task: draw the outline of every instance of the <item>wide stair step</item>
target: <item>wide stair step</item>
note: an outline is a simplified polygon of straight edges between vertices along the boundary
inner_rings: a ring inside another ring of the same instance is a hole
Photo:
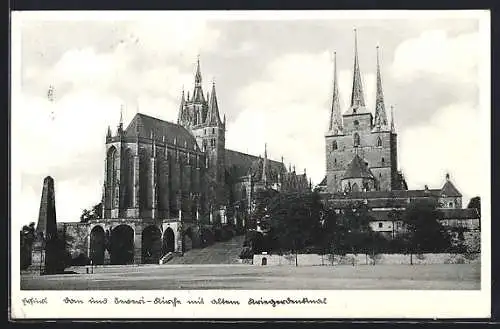
[[[227,241],[221,242],[217,242],[210,246],[199,249],[193,249],[185,252],[183,256],[175,257],[165,264],[172,264],[239,264],[239,255],[241,251],[244,240],[244,235],[241,236],[237,236]]]

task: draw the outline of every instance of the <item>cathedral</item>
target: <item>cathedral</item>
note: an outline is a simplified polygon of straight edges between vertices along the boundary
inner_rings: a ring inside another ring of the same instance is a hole
[[[274,189],[278,191],[308,191],[312,187],[305,173],[297,173],[289,166],[288,171],[282,161],[268,159],[266,145],[262,157],[225,149],[226,118],[221,119],[215,83],[212,84],[210,93],[204,93],[199,59],[198,58],[194,79],[193,93],[181,94],[177,123],[169,122],[140,113],[135,116],[125,129],[121,118],[114,134],[109,126],[107,130],[104,181],[102,197],[102,218],[88,223],[89,240],[88,251],[95,263],[157,263],[161,257],[170,252],[183,252],[197,246],[202,228],[217,225],[232,225],[239,228],[245,228],[252,208],[255,192],[261,189]]]
[[[392,106],[390,121],[387,116],[382,85],[382,77],[378,45],[376,49],[376,95],[374,107],[374,114],[369,110],[365,101],[357,48],[357,35],[355,30],[353,75],[350,105],[342,114],[340,105],[335,52],[334,57],[334,77],[331,108],[328,126],[325,137],[326,176],[316,188],[328,206],[338,211],[351,207],[358,202],[368,206],[374,219],[371,225],[372,229],[392,238],[403,230],[402,219],[396,220],[390,216],[391,210],[403,210],[409,203],[419,200],[428,200],[434,202],[443,214],[442,225],[449,227],[462,227],[467,229],[471,235],[478,235],[480,226],[478,212],[474,209],[462,209],[462,195],[452,182],[448,173],[441,188],[432,189],[427,186],[418,190],[409,190],[402,172],[398,170],[397,153],[397,133],[394,121],[394,111]]]

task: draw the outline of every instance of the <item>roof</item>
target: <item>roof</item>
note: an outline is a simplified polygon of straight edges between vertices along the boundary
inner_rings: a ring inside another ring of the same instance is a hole
[[[327,184],[327,177],[325,176],[322,181],[317,185],[319,186],[326,186]]]
[[[458,190],[452,183],[450,180],[447,180],[440,191],[440,195],[441,195],[449,197],[460,197],[462,196],[460,192]]]
[[[367,178],[374,179],[373,175],[369,169],[366,163],[356,154],[351,162],[348,167],[344,174],[343,179],[354,178]]]
[[[477,209],[473,208],[467,208],[463,209],[459,208],[455,209],[451,208],[445,208],[440,210],[443,214],[443,219],[477,219],[480,217],[477,211]]]
[[[252,174],[254,179],[260,179],[262,174],[262,165],[263,159],[259,157],[252,155],[243,153],[236,151],[226,149],[225,154],[225,160],[226,168],[232,172],[238,177],[246,176],[247,175]],[[268,165],[270,169],[271,180],[274,173],[286,171],[284,165],[280,162],[268,159]]]
[[[189,149],[198,148],[195,138],[188,130],[180,125],[170,122],[161,120],[141,113],[137,113],[128,126],[125,131],[125,135],[129,137],[134,137],[151,138],[152,134],[156,141],[161,141],[164,136],[167,143],[172,144],[176,141],[178,145],[183,147],[186,145]]]

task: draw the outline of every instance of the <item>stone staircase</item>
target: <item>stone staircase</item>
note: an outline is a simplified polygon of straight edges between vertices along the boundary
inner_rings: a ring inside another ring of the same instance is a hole
[[[183,256],[176,256],[164,265],[177,264],[239,264],[240,262],[239,255],[242,249],[244,239],[244,235],[236,236],[227,241],[222,242],[218,242],[204,248],[188,250]]]

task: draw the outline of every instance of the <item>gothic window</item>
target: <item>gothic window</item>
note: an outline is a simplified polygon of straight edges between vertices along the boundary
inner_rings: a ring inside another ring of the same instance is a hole
[[[332,144],[332,150],[334,151],[338,149],[337,141],[333,141]]]
[[[114,196],[115,186],[117,182],[116,172],[118,167],[117,160],[117,151],[115,147],[111,147],[108,151],[107,158],[107,180],[106,184],[107,186],[106,201],[107,207],[113,208],[114,202]]]
[[[354,133],[353,140],[354,138],[354,147],[358,147],[360,144],[360,137],[358,133]]]
[[[377,140],[377,147],[381,147],[382,145],[382,141],[380,137],[378,137]]]
[[[125,152],[124,161],[124,176],[123,174],[124,182],[122,185],[124,188],[124,208],[133,208],[133,188],[134,180],[133,182],[134,172],[134,156],[131,149],[127,148]]]

